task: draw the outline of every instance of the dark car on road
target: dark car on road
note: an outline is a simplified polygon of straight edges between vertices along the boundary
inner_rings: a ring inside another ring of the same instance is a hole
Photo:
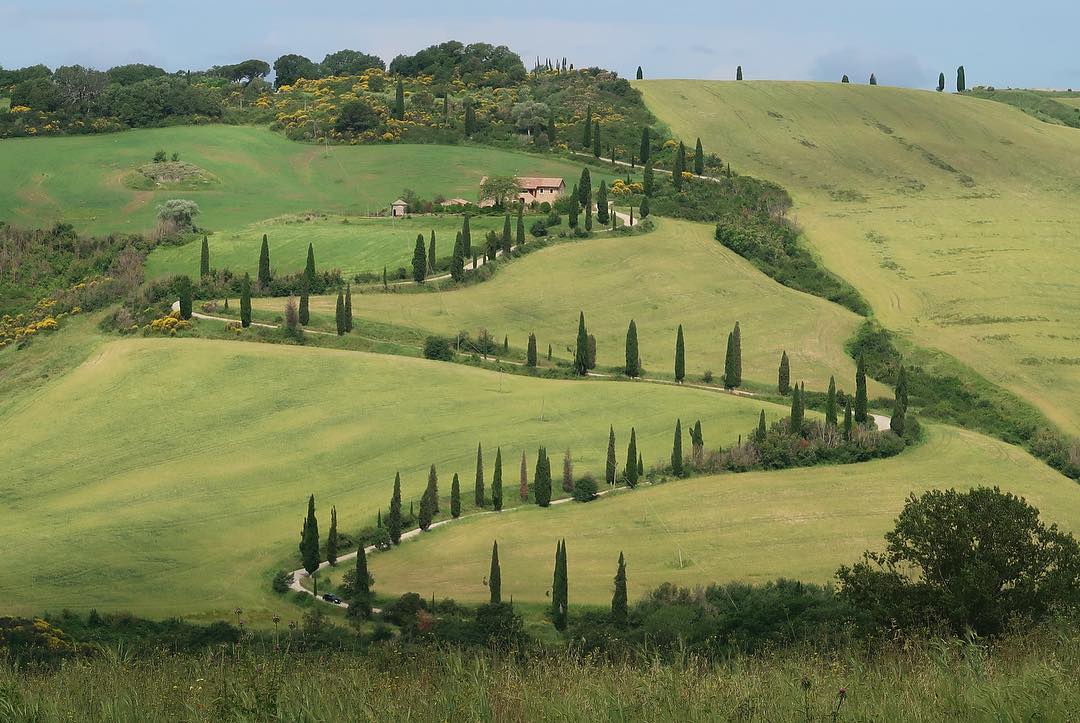
[[[323,599],[327,602],[337,605],[342,604],[342,599],[335,595],[331,593],[327,593],[323,595]]]

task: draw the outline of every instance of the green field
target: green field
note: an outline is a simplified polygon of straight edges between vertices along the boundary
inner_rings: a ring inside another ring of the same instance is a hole
[[[43,384],[28,383],[0,409],[0,427],[20,432],[0,437],[0,512],[5,518],[5,539],[18,540],[20,564],[10,558],[0,569],[6,611],[27,613],[44,609],[131,609],[155,616],[202,614],[221,616],[238,605],[256,610],[275,605],[266,575],[278,566],[295,565],[295,542],[308,493],[316,494],[324,527],[329,522],[329,505],[336,504],[343,531],[372,523],[378,507],[388,504],[395,471],[401,470],[406,500],[421,495],[430,463],[436,463],[444,495],[456,470],[471,485],[477,442],[485,444],[489,474],[497,444],[503,447],[508,500],[514,494],[521,451],[534,460],[537,446],[547,444],[558,465],[563,450],[572,446],[578,471],[602,472],[609,423],[615,426],[623,455],[630,426],[635,424],[647,466],[670,455],[673,421],[701,419],[710,445],[730,444],[754,427],[760,408],[776,419],[786,409],[728,395],[648,384],[538,380],[418,359],[224,341],[137,339],[100,344],[77,369]],[[3,364],[16,352],[10,348],[0,353]]]
[[[400,145],[322,147],[292,142],[268,130],[258,127],[213,125],[140,130],[97,136],[13,139],[0,143],[0,220],[23,226],[47,226],[60,219],[74,224],[78,230],[93,233],[146,231],[153,227],[156,204],[171,198],[188,198],[200,204],[199,224],[211,230],[234,229],[285,214],[313,211],[367,215],[388,207],[408,187],[424,198],[447,197],[477,198],[481,176],[490,175],[538,175],[564,177],[569,185],[578,178],[581,166],[552,158],[472,146]],[[139,191],[126,186],[124,177],[151,159],[160,148],[213,174],[221,183],[200,191]]]
[[[279,275],[303,271],[309,242],[314,245],[317,265],[325,269],[340,269],[347,278],[359,272],[381,273],[385,265],[392,274],[400,267],[410,269],[417,233],[429,240],[431,231],[435,230],[437,255],[440,259],[451,255],[456,234],[462,226],[461,216],[423,216],[400,219],[301,214],[276,218],[248,225],[240,230],[217,233],[209,238],[212,268],[229,269],[239,274],[247,271],[254,277],[257,272],[262,235],[267,234],[273,271]],[[201,244],[197,241],[180,246],[159,246],[149,257],[145,271],[148,279],[183,273],[198,274]],[[478,216],[470,220],[470,229],[474,239],[481,239],[488,230],[502,231],[504,219],[500,216]]]
[[[719,153],[737,171],[773,180],[788,188],[797,203],[793,213],[827,267],[854,284],[869,301],[884,324],[924,346],[940,349],[1033,404],[1069,433],[1080,434],[1080,230],[1077,213],[1080,202],[1080,130],[1043,123],[1001,103],[950,94],[849,84],[772,82],[646,81],[637,83],[653,111],[684,139],[701,138],[707,152]]]
[[[589,331],[596,336],[598,366],[615,366],[625,362],[625,334],[631,317],[637,322],[640,356],[648,373],[672,376],[677,325],[684,324],[687,376],[697,382],[706,368],[718,375],[723,371],[727,335],[737,319],[741,326],[744,379],[775,387],[778,361],[785,348],[791,357],[792,379],[804,379],[809,387],[823,390],[834,373],[840,387],[853,388],[854,365],[842,347],[861,319],[835,304],[780,286],[713,239],[711,226],[662,218],[656,231],[641,236],[593,239],[559,245],[528,256],[501,269],[492,280],[459,290],[432,294],[384,294],[380,292],[354,296],[353,307],[355,316],[451,335],[465,329],[473,336],[484,326],[499,340],[508,335],[511,346],[524,350],[529,332],[535,332],[542,351],[551,343],[555,357],[572,359],[579,309],[584,311]],[[332,317],[335,297],[312,298],[312,313]],[[280,312],[281,299],[254,299],[253,307]],[[884,387],[873,387],[872,392],[884,392]]]
[[[368,559],[379,594],[388,596],[409,591],[471,601],[484,600],[492,539],[498,539],[504,594],[524,602],[543,602],[550,587],[555,544],[560,537],[567,540],[571,601],[601,604],[610,601],[615,564],[621,550],[627,557],[630,598],[636,598],[665,581],[691,587],[714,581],[740,580],[762,582],[780,577],[827,583],[840,565],[853,563],[865,549],[881,549],[883,537],[909,494],[937,488],[997,485],[1022,496],[1067,530],[1080,533],[1080,487],[1013,446],[953,427],[929,426],[929,441],[894,458],[855,465],[726,475],[685,480],[623,492],[586,504],[568,503],[546,510],[526,508],[497,515],[484,515],[439,528],[386,554],[375,554]]]

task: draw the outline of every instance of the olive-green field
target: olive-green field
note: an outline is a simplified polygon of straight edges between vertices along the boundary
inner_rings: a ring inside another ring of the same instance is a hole
[[[1002,103],[936,92],[845,84],[788,82],[646,81],[637,83],[651,109],[678,135],[691,140],[700,136],[707,152],[716,152],[740,172],[774,180],[790,190],[797,204],[792,213],[827,267],[858,287],[886,326],[907,335],[918,344],[942,350],[1030,402],[1070,434],[1080,433],[1080,168],[1080,131],[1044,123]]]

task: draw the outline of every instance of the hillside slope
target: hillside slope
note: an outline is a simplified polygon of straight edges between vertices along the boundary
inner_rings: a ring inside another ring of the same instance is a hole
[[[917,343],[941,349],[967,363],[984,376],[1032,402],[1067,432],[1080,434],[1080,204],[1080,131],[1042,123],[1005,104],[954,95],[883,87],[816,83],[770,82],[646,81],[637,83],[651,109],[679,135],[691,141],[700,136],[707,152],[717,153],[738,171],[774,180],[790,190],[796,201],[795,215],[828,267],[856,285],[888,327],[909,335]]]

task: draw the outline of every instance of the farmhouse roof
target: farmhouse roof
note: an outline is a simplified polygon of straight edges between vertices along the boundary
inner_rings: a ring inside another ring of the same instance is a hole
[[[542,187],[548,187],[557,188],[565,184],[563,178],[549,177],[518,177],[517,180],[522,187],[527,190],[531,190]]]
[[[391,205],[394,206],[402,205],[407,206],[407,202],[401,199],[399,199],[392,202]]]

